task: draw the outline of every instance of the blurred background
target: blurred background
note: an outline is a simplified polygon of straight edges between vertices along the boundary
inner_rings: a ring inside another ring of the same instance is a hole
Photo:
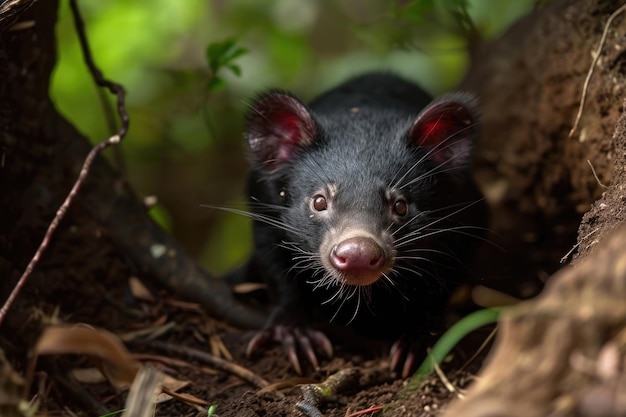
[[[141,196],[155,196],[159,202],[150,212],[158,222],[175,236],[204,267],[221,275],[246,259],[251,243],[249,220],[201,205],[245,207],[244,183],[247,165],[242,135],[246,108],[254,94],[272,86],[289,90],[305,101],[349,77],[373,69],[391,70],[417,82],[434,96],[454,88],[468,67],[471,45],[497,37],[518,18],[530,12],[538,0],[415,0],[411,1],[361,0],[184,0],[111,0],[104,2],[79,1],[94,57],[106,77],[124,85],[128,93],[126,104],[131,119],[130,132],[121,146],[122,158],[107,155]],[[116,130],[101,101],[114,102],[97,89],[84,65],[67,0],[62,2],[57,28],[59,62],[52,79],[51,95],[59,110],[81,131],[95,143],[103,140]]]

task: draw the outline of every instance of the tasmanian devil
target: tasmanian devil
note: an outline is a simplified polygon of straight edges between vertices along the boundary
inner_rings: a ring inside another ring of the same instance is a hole
[[[324,334],[309,327],[313,320],[323,320],[349,326],[362,335],[394,340],[419,340],[430,330],[439,327],[443,308],[451,293],[467,274],[465,266],[470,262],[486,222],[486,210],[481,195],[472,179],[469,167],[473,144],[478,132],[476,99],[465,93],[452,93],[435,100],[416,85],[392,74],[370,73],[353,79],[321,95],[307,106],[288,92],[272,90],[259,95],[252,104],[247,119],[246,139],[253,161],[248,183],[250,215],[253,219],[254,251],[247,265],[232,275],[231,280],[260,279],[267,283],[276,303],[265,328],[252,339],[248,347],[250,352],[269,339],[283,343],[295,370],[301,372],[296,350],[301,350],[313,365],[317,367],[316,351],[332,355],[331,345]],[[414,352],[396,348],[394,367],[404,358],[405,373],[413,366]]]

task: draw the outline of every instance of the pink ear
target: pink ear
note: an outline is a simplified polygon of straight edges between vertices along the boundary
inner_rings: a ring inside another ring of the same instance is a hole
[[[430,159],[440,164],[448,164],[454,166],[462,166],[467,164],[470,160],[473,142],[477,135],[478,104],[476,98],[466,93],[454,93],[444,96],[427,106],[418,116],[412,127],[409,136],[410,140],[417,146],[428,148]]]
[[[247,119],[248,129],[246,136],[249,146],[256,160],[261,163],[264,169],[271,171],[278,169],[285,162],[291,160],[298,148],[310,145],[316,136],[316,128],[311,116],[305,106],[295,98],[285,93],[277,91],[272,91],[258,97],[252,107]]]

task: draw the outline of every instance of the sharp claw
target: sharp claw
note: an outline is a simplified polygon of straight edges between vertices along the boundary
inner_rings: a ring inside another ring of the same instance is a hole
[[[302,372],[297,353],[295,349],[295,348],[287,352],[288,359],[295,371],[298,375],[302,375]]]
[[[297,338],[300,349],[304,352],[305,355],[315,370],[319,370],[319,364],[316,356],[308,336],[303,334],[300,330],[296,329],[294,332]]]
[[[302,370],[298,354],[299,351],[306,356],[307,360],[316,370],[319,369],[319,361],[316,355],[321,352],[329,358],[333,357],[333,349],[329,339],[321,332],[304,327],[300,328],[279,324],[271,326],[267,329],[256,333],[250,340],[246,348],[246,354],[249,358],[254,352],[258,348],[269,340],[281,343],[291,365],[297,374],[302,375]]]
[[[409,377],[412,372],[415,362],[415,355],[413,352],[409,352],[406,357],[402,371],[402,378],[406,378]]]
[[[389,368],[391,371],[395,371],[397,369],[402,357],[403,350],[402,347],[403,344],[401,340],[397,340],[392,346],[389,353],[390,363]]]
[[[396,340],[392,345],[390,349],[389,355],[390,357],[396,355],[401,346],[401,342],[400,340]]]
[[[298,357],[296,347],[296,343],[293,335],[289,332],[283,329],[283,331],[277,332],[277,336],[282,339],[282,344],[283,348],[287,355],[289,361],[294,369],[298,375],[302,374],[301,368]]]
[[[249,358],[257,348],[266,342],[270,337],[269,333],[265,331],[262,331],[255,334],[250,340],[246,348],[246,356]]]
[[[309,337],[318,348],[324,353],[327,358],[332,358],[334,354],[332,345],[330,341],[325,334],[319,331],[313,330],[309,330]]]
[[[423,339],[417,339],[409,337],[403,337],[398,340],[391,346],[389,355],[390,363],[390,370],[393,372],[399,372],[402,378],[408,378],[416,369],[416,363],[418,363],[424,355],[424,347],[427,341]]]

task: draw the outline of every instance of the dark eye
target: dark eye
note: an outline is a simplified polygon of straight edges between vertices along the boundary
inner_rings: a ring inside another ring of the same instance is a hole
[[[325,196],[321,195],[317,195],[313,197],[313,200],[312,205],[314,210],[319,211],[323,211],[327,209],[328,205],[327,201]]]
[[[405,216],[407,213],[408,209],[407,202],[403,199],[399,199],[394,202],[393,206],[393,210],[396,215],[401,216]]]

